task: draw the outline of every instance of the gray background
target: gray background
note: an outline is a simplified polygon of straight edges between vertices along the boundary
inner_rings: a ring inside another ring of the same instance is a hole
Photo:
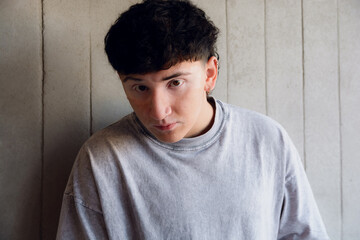
[[[214,96],[219,99],[264,113],[279,121],[288,131],[300,153],[327,229],[332,239],[356,240],[360,235],[360,161],[360,0],[196,0],[195,2],[207,12],[221,31],[218,47],[221,67],[220,74]],[[113,0],[101,1],[89,0],[0,0],[0,195],[0,239],[54,239],[63,191],[76,154],[83,142],[94,132],[124,116],[131,111],[116,74],[107,62],[103,49],[103,37],[117,15],[137,0]]]

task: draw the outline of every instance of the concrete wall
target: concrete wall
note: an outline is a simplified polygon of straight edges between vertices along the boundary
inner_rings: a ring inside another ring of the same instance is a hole
[[[279,121],[288,131],[300,153],[326,226],[332,239],[355,240],[360,236],[360,186],[360,40],[360,0],[196,0],[195,2],[207,12],[221,31],[218,47],[221,61],[220,77],[214,95],[219,99],[264,113]],[[0,188],[0,239],[54,239],[64,187],[79,147],[94,132],[124,116],[131,111],[116,74],[107,62],[103,49],[103,38],[106,32],[119,13],[128,8],[135,0],[120,1],[54,0],[1,0],[0,5]]]

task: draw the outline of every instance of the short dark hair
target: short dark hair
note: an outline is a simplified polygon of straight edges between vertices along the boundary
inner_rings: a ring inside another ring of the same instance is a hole
[[[143,74],[157,71],[167,69],[174,65],[183,61],[188,61],[207,60],[213,56],[219,57],[216,51],[216,42],[219,30],[204,12],[189,1],[185,0],[146,0],[132,6],[119,17],[109,30],[105,38],[105,50],[110,63],[116,71],[122,74]]]

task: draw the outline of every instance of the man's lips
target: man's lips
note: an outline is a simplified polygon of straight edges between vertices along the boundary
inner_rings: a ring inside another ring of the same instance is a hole
[[[175,127],[177,123],[175,122],[173,123],[168,124],[154,125],[155,128],[162,131],[166,131],[171,130]]]

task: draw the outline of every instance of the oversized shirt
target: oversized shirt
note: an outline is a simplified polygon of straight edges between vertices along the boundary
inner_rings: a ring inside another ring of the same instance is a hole
[[[178,142],[170,144],[160,142],[146,130],[133,112],[114,124],[94,134],[82,147],[75,162],[64,194],[57,239],[172,239],[226,240],[319,239],[324,240],[328,238],[300,159],[295,147],[281,126],[266,116],[221,102],[217,100],[214,122],[210,130],[201,136],[183,139]]]

